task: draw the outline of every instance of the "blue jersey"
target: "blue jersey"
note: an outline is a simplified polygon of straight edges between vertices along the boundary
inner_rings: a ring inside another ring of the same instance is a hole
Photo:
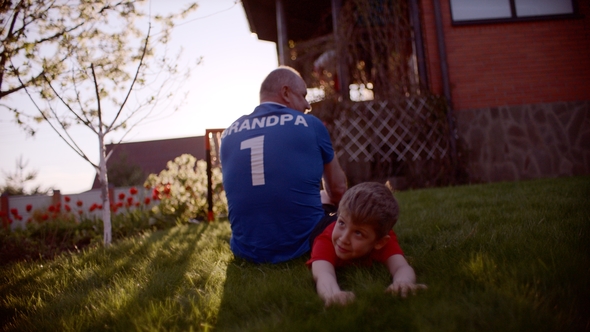
[[[235,255],[255,262],[277,263],[298,257],[310,250],[308,239],[313,228],[324,215],[320,197],[320,185],[324,165],[332,161],[334,154],[328,131],[318,118],[280,105],[267,103],[258,106],[253,113],[240,118],[224,131],[221,142],[220,151],[224,187],[227,197],[232,234],[230,242],[230,246]]]

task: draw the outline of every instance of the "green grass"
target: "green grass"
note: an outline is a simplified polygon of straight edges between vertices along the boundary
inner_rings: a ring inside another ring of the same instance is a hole
[[[169,230],[152,232],[120,242],[107,249],[90,249],[78,254],[63,255],[52,261],[9,264],[0,271],[0,325],[4,331],[88,331],[105,330],[130,331],[458,331],[590,331],[590,176],[397,192],[402,215],[395,229],[410,264],[415,268],[419,280],[430,288],[406,300],[383,293],[390,279],[385,267],[349,268],[338,272],[339,284],[357,294],[356,302],[346,307],[324,308],[316,293],[310,273],[304,264],[306,257],[278,265],[256,265],[233,258],[228,245],[230,230],[227,222],[179,226]]]

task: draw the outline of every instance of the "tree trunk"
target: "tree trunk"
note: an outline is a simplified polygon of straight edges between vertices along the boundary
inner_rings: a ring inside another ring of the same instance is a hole
[[[100,157],[99,164],[99,180],[101,184],[102,212],[103,226],[104,226],[103,237],[105,247],[111,245],[112,235],[111,217],[110,200],[108,186],[107,168],[106,161],[106,147],[104,143],[104,134],[100,132],[98,136],[99,140],[99,153]]]

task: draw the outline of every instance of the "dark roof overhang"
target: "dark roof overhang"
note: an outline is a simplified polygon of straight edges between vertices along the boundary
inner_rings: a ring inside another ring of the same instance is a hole
[[[332,33],[332,9],[331,0],[282,0],[286,18],[287,39],[297,42],[308,40]],[[277,43],[278,38],[277,35],[277,27],[276,0],[242,0],[242,4],[244,8],[250,28],[250,31],[257,34],[258,39]]]

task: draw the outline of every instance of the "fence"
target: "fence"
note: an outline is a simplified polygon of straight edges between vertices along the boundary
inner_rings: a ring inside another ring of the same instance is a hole
[[[52,213],[71,213],[74,215],[83,215],[91,218],[95,217],[100,219],[102,206],[101,189],[95,189],[77,194],[65,195],[61,195],[60,191],[54,191],[52,196],[41,195],[23,196],[13,196],[3,195],[0,206],[0,218],[4,228],[10,227],[12,229],[25,227],[27,222],[32,221],[34,217],[43,218]],[[154,204],[154,200],[152,196],[152,191],[141,187],[122,187],[118,188],[112,188],[108,191],[111,204],[111,209],[115,214],[138,208],[150,208]]]
[[[410,186],[427,186],[449,180],[440,178],[450,175],[451,159],[449,140],[450,135],[445,103],[440,97],[429,95],[425,96],[412,96],[396,100],[378,100],[330,104],[332,114],[328,124],[333,140],[335,150],[352,183],[392,177],[403,177]],[[321,110],[317,113],[326,114],[327,110]]]
[[[207,220],[210,221],[214,220],[213,203],[213,196],[212,169],[215,167],[221,167],[221,162],[219,157],[220,153],[221,137],[224,129],[207,129],[205,137],[205,148],[207,167],[207,207],[208,205],[207,214]]]
[[[376,100],[363,102],[341,103],[314,106],[314,113],[323,119],[329,113],[327,124],[334,141],[334,147],[352,185],[364,181],[399,176],[405,178],[408,186],[415,187],[449,182],[448,175],[452,174],[448,139],[450,135],[444,104],[438,96],[418,96],[395,100]],[[94,217],[100,217],[101,191],[97,189],[77,194],[62,195],[56,190],[52,196],[2,196],[0,207],[0,218],[4,227],[23,227],[37,213],[54,209]],[[152,191],[141,187],[122,187],[109,190],[111,204],[115,204],[114,213],[140,207],[149,207],[153,204]],[[219,165],[218,153],[221,129],[212,129],[207,131],[206,144],[208,163],[208,219],[213,220],[212,206],[211,168]],[[403,189],[403,185],[397,185],[398,189]]]

